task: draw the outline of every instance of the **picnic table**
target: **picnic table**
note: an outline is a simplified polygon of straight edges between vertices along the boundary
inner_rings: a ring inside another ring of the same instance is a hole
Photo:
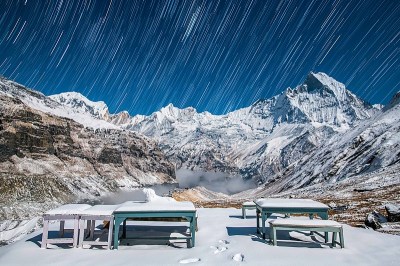
[[[130,202],[123,204],[114,211],[114,219],[115,223],[114,228],[114,249],[118,249],[120,239],[119,234],[121,223],[123,223],[123,231],[122,238],[126,238],[126,219],[138,219],[142,218],[150,220],[158,220],[161,218],[176,218],[181,219],[182,217],[185,221],[189,222],[190,236],[174,237],[167,237],[170,239],[186,239],[188,242],[188,247],[194,247],[195,243],[196,214],[196,210],[192,202],[174,202],[148,202],[144,203]],[[160,236],[151,238],[164,238]]]
[[[309,199],[293,199],[271,198],[265,198],[263,199],[258,199],[253,202],[256,204],[257,224],[257,233],[262,234],[263,239],[265,239],[266,231],[265,225],[266,221],[273,213],[288,214],[309,214],[310,219],[313,219],[314,213],[320,217],[324,220],[328,220],[328,211],[329,207],[322,203]],[[326,232],[325,234],[325,242],[328,238]],[[260,217],[262,221],[260,227]]]
[[[80,216],[79,235],[79,246],[83,247],[84,244],[90,245],[94,245],[107,246],[108,249],[111,249],[114,218],[113,214],[114,210],[120,206],[118,205],[96,205],[92,207],[79,212]],[[108,236],[106,241],[99,241],[94,239],[95,233],[95,227],[96,221],[100,221],[107,222],[109,227],[108,232],[107,231]],[[87,222],[87,232],[85,235],[85,222]]]

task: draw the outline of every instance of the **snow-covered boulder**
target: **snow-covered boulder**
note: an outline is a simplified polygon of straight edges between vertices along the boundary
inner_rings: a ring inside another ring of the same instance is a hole
[[[146,201],[149,202],[176,202],[176,200],[170,197],[163,197],[156,195],[155,191],[153,189],[149,188],[145,188],[142,190],[146,197]]]
[[[381,214],[377,211],[375,209],[372,213],[368,214],[365,220],[365,225],[375,230],[382,228],[382,224],[387,222],[387,219]]]

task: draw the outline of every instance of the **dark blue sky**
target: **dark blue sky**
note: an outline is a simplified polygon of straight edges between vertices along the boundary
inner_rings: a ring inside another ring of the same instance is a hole
[[[109,105],[111,113],[126,110],[133,114],[150,114],[171,102],[178,107],[193,106],[199,110],[220,114],[242,107],[248,106],[260,98],[268,98],[302,82],[309,71],[322,71],[344,83],[357,95],[372,103],[387,103],[392,95],[400,89],[400,0],[288,1],[234,1],[163,1],[81,0],[48,1],[30,0],[14,1],[0,0],[0,74],[49,95],[66,91],[79,91],[93,101],[103,100]]]

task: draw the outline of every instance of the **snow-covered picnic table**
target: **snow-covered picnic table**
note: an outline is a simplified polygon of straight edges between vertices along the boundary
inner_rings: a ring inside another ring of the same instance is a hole
[[[309,199],[293,199],[271,198],[265,198],[261,199],[258,199],[253,202],[256,204],[257,224],[257,232],[262,234],[264,240],[265,239],[266,229],[265,224],[266,220],[270,217],[272,213],[289,214],[309,214],[310,219],[312,219],[314,214],[318,215],[320,217],[325,220],[329,219],[328,218],[328,211],[329,207],[322,203]],[[261,227],[261,232],[260,229],[260,222],[259,224],[260,215],[262,220]],[[326,232],[325,240],[329,239]]]
[[[42,248],[47,248],[47,244],[56,243],[71,243],[75,248],[78,244],[78,239],[79,223],[80,213],[85,210],[93,206],[86,204],[67,204],[51,210],[43,214],[43,227],[42,244]],[[60,225],[59,238],[53,238],[49,239],[48,237],[49,221],[59,221]],[[65,222],[65,221],[69,220],[74,220],[73,237],[71,238],[64,238]]]
[[[96,205],[92,207],[79,212],[80,217],[79,234],[79,246],[83,247],[84,244],[92,245],[96,245],[107,246],[109,250],[111,248],[113,228],[114,220],[114,216],[113,214],[115,209],[116,209],[121,205]],[[108,236],[106,241],[99,241],[94,239],[95,233],[95,223],[100,220],[104,222],[108,222],[109,229],[108,230]],[[85,221],[87,224],[87,231],[85,235]]]
[[[160,202],[155,201],[151,202],[142,203],[134,202],[128,202],[123,204],[114,211],[114,219],[115,223],[114,228],[114,248],[118,250],[119,240],[119,231],[121,223],[123,223],[123,231],[122,238],[126,237],[126,219],[148,218],[150,219],[165,218],[177,218],[179,219],[184,218],[188,223],[189,221],[190,236],[175,237],[172,239],[186,239],[188,242],[188,247],[194,247],[195,243],[196,214],[196,209],[192,202],[183,202],[167,201],[169,202],[161,201]],[[169,237],[170,240],[173,237]]]

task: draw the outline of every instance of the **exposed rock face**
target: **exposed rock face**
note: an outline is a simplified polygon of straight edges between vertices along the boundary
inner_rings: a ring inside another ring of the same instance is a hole
[[[384,111],[385,109],[385,111],[400,104],[400,91],[396,93],[392,98],[389,104],[383,108]]]
[[[391,222],[400,222],[400,206],[397,206],[393,204],[386,204],[385,207],[385,209],[388,215],[388,221]]]
[[[382,224],[387,222],[387,219],[377,211],[373,211],[372,213],[368,214],[365,220],[365,225],[375,230],[382,228]]]
[[[53,204],[74,201],[86,198],[92,198],[117,189],[122,186],[127,187],[168,182],[173,182],[175,175],[173,165],[167,161],[155,142],[147,139],[134,132],[112,129],[97,129],[87,128],[71,119],[59,117],[30,108],[19,99],[6,94],[0,91],[0,208],[0,219],[12,218],[24,216],[28,213],[14,210],[19,209],[35,209],[28,215],[33,215]]]

